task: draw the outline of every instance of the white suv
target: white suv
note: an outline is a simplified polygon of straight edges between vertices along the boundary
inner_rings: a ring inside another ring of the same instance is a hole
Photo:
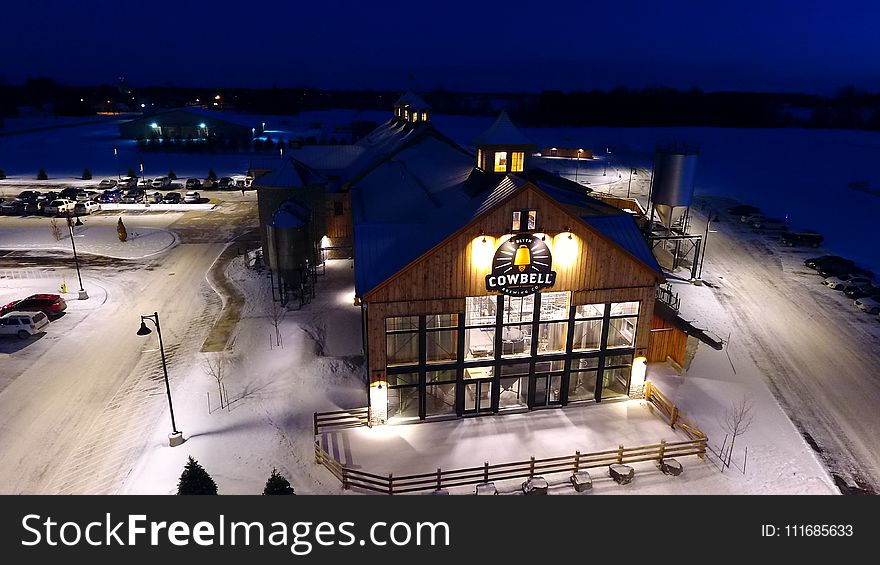
[[[47,316],[42,312],[24,312],[14,311],[0,317],[0,335],[15,335],[22,339],[26,339],[39,332],[49,324]]]
[[[56,199],[45,205],[43,210],[45,215],[55,215],[73,213],[75,208],[76,202],[66,199]]]

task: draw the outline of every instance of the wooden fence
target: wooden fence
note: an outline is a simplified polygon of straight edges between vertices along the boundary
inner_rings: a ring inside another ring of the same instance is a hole
[[[314,435],[317,436],[323,429],[341,429],[365,426],[369,426],[371,413],[369,407],[346,410],[334,411],[332,412],[314,413]]]
[[[655,444],[630,447],[619,445],[617,449],[584,453],[577,451],[571,455],[540,459],[533,457],[526,461],[495,464],[484,462],[482,466],[450,470],[438,469],[434,472],[405,475],[382,475],[348,467],[335,459],[322,447],[318,434],[321,429],[348,428],[369,425],[369,408],[315,414],[315,461],[325,466],[341,483],[345,490],[353,488],[390,495],[473,485],[501,480],[530,478],[538,474],[543,475],[566,473],[573,474],[586,469],[649,461],[661,462],[668,458],[695,455],[703,459],[707,446],[707,436],[681,413],[679,409],[648,380],[645,384],[645,400],[655,407],[673,428],[677,426],[689,437],[688,441],[668,442],[663,440]]]
[[[686,418],[670,399],[660,392],[650,381],[646,381],[645,385],[644,398],[661,413],[673,428],[677,426],[689,437],[693,440],[701,440],[705,441],[707,437],[693,422]]]
[[[656,444],[633,447],[620,446],[616,449],[586,453],[578,451],[571,455],[540,459],[532,457],[527,461],[523,461],[490,465],[487,461],[482,466],[450,470],[438,469],[434,472],[405,475],[381,475],[347,467],[337,461],[324,450],[318,439],[315,443],[315,456],[317,462],[324,465],[341,482],[344,489],[355,488],[390,495],[465,486],[510,479],[525,479],[540,474],[568,473],[573,474],[585,469],[647,461],[661,461],[666,458],[696,455],[702,458],[705,453],[707,439],[673,442],[662,441]]]

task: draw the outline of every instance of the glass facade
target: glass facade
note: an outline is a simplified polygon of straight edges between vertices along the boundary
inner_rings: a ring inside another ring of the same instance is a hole
[[[544,292],[523,297],[495,296],[466,297],[464,312],[386,318],[385,322],[389,418],[419,418],[517,410],[582,401],[596,401],[627,396],[640,310],[639,302],[584,304],[573,305],[571,292]],[[527,211],[519,219],[527,221]]]

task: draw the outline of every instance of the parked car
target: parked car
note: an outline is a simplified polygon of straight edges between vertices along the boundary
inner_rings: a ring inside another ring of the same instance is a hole
[[[847,297],[855,299],[866,297],[876,297],[880,296],[880,287],[875,283],[868,283],[866,284],[858,284],[844,289],[844,293]]]
[[[101,207],[99,203],[93,200],[86,200],[88,201],[77,202],[74,207],[74,213],[77,215],[88,215],[96,211],[100,211]]]
[[[179,204],[181,201],[181,194],[177,192],[168,192],[162,200],[162,203],[169,204]]]
[[[230,189],[235,188],[235,183],[231,177],[221,177],[217,182],[217,189]]]
[[[854,279],[849,281],[837,290],[841,290],[846,295],[850,297],[857,297],[853,294],[860,296],[864,293],[866,294],[873,290],[874,286],[871,280]]]
[[[784,220],[773,218],[762,218],[752,222],[752,225],[755,230],[766,232],[771,232],[788,231],[789,227]]]
[[[117,180],[113,179],[103,179],[98,185],[99,188],[104,190],[111,189],[117,186]]]
[[[45,193],[39,193],[35,200],[42,203],[44,205],[54,200],[62,197],[59,192],[55,191],[49,191]]]
[[[818,270],[821,266],[841,265],[854,266],[854,262],[841,256],[829,255],[822,255],[824,256],[815,257],[804,260],[804,265],[811,269]]]
[[[39,332],[49,323],[46,315],[41,312],[19,311],[14,311],[0,317],[0,335],[15,335],[22,339],[26,339]]]
[[[868,270],[855,266],[831,265],[818,269],[818,274],[824,278],[835,276],[862,276],[866,278],[874,278],[874,273]]]
[[[39,215],[43,214],[44,209],[46,202],[42,200],[32,200],[25,202],[19,204],[23,204],[22,210],[25,214],[34,215]]]
[[[820,246],[824,240],[824,237],[820,234],[813,232],[786,232],[781,235],[780,241],[783,245],[791,247],[798,246],[807,246],[816,248]]]
[[[759,213],[760,209],[753,206],[747,205],[738,205],[727,209],[728,213],[735,216],[740,216],[755,214]]]
[[[150,186],[154,188],[163,188],[169,186],[171,183],[171,179],[167,177],[161,177],[151,180]]]
[[[194,191],[190,191],[185,194],[184,199],[184,203],[199,203],[201,199],[200,194]]]
[[[133,189],[130,189],[125,192],[120,201],[120,202],[125,203],[139,203],[143,202],[144,196],[144,190],[137,188]]]
[[[202,188],[207,189],[216,189],[218,181],[215,179],[206,178],[202,183]]]
[[[127,177],[121,177],[117,184],[117,188],[136,188],[138,181],[138,177],[131,177],[125,176]]]
[[[250,188],[253,180],[251,176],[242,175],[232,176],[236,188]]]
[[[848,286],[861,283],[871,283],[870,278],[851,275],[839,275],[841,276],[830,277],[823,280],[823,285],[835,290],[843,290]]]
[[[198,178],[188,178],[185,183],[185,190],[195,190],[201,188],[202,184]]]
[[[38,311],[42,312],[51,318],[59,316],[65,311],[67,307],[65,299],[59,295],[53,294],[35,294],[22,299],[11,302],[0,308],[0,315],[4,315],[16,310],[21,311]]]
[[[146,194],[146,201],[152,204],[161,203],[163,198],[162,194],[157,191]]]
[[[751,224],[757,221],[767,219],[763,215],[756,213],[751,214],[746,214],[741,216],[740,219],[741,223]]]
[[[20,193],[16,198],[19,202],[25,202],[39,197],[41,193],[38,191],[29,190],[25,190]]]
[[[0,204],[0,214],[5,215],[19,215],[24,212],[24,209],[26,205],[25,202],[17,200],[13,200],[11,201],[6,201]]]
[[[71,200],[76,200],[77,195],[85,191],[78,187],[67,187],[62,189],[58,195],[59,199],[60,198]]]
[[[59,198],[52,201],[48,204],[44,206],[44,214],[49,215],[57,215],[71,213],[74,211],[75,201],[63,198]]]
[[[75,200],[79,202],[83,201],[94,200],[98,197],[99,193],[93,190],[83,190],[78,193]]]
[[[120,202],[123,194],[120,189],[111,189],[103,192],[96,200],[100,203],[115,203]]]
[[[864,298],[860,298],[854,301],[854,305],[860,310],[869,314],[880,314],[880,298],[876,297],[866,297]]]

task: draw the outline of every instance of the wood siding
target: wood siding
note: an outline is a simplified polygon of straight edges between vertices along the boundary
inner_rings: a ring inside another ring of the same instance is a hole
[[[350,196],[348,192],[340,193],[327,193],[326,198],[326,236],[332,239],[346,239],[350,240],[353,236],[352,214]],[[342,215],[336,215],[336,203],[341,201],[342,207]]]
[[[537,232],[547,234],[547,242],[553,254],[553,268],[557,273],[556,284],[546,291],[572,291],[573,304],[632,301],[641,301],[636,341],[636,355],[646,355],[653,311],[655,287],[660,278],[658,274],[568,212],[563,206],[528,187],[434,248],[366,295],[369,368],[372,374],[385,369],[384,319],[390,316],[438,313],[463,313],[466,297],[490,294],[486,289],[485,278],[490,271],[491,259],[503,236],[510,233],[512,213],[517,210],[537,210]],[[567,265],[560,261],[563,247],[572,245],[567,241],[577,242],[577,252],[571,253]],[[479,255],[488,256],[489,260],[478,266],[473,259]],[[479,245],[489,245],[490,252],[480,252]],[[485,234],[488,243],[482,243],[481,231]],[[567,231],[573,234],[572,240],[567,240]]]
[[[658,316],[653,316],[650,331],[650,335],[646,357],[649,362],[665,362],[668,356],[681,366],[684,364],[688,336],[683,332]]]

